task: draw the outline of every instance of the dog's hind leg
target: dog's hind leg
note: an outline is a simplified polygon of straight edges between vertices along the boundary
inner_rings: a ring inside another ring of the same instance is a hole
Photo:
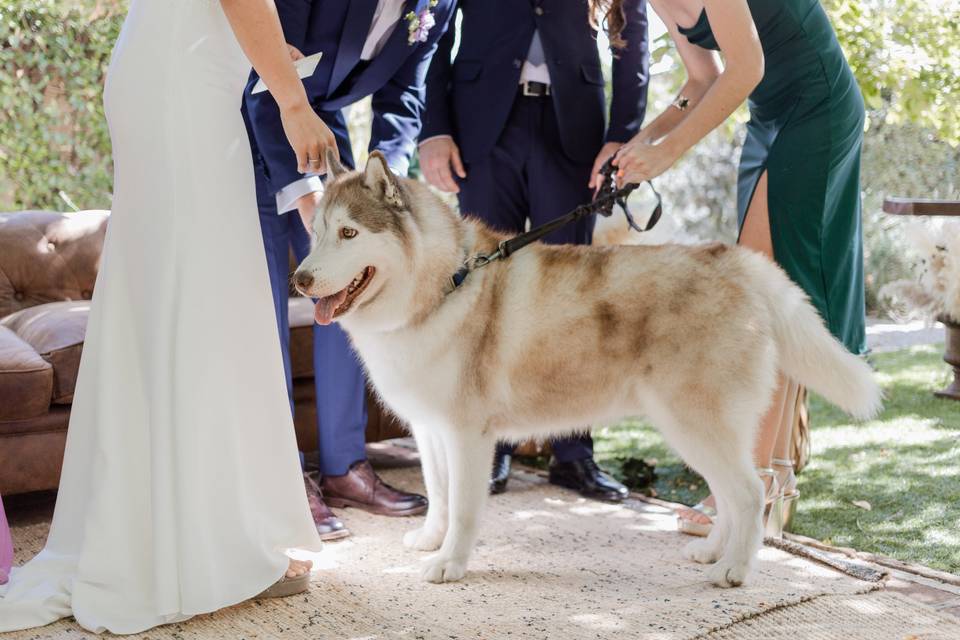
[[[712,455],[705,455],[703,461],[698,461],[704,476],[719,499],[729,527],[729,534],[722,557],[708,571],[709,578],[719,586],[739,586],[749,573],[763,539],[764,485],[759,476],[752,457],[758,425],[770,394],[769,388],[765,387],[762,392],[745,394],[738,400],[732,395],[726,395],[724,405],[716,412],[713,432],[716,436]]]
[[[423,475],[429,502],[428,510],[423,525],[406,533],[403,539],[404,545],[409,548],[422,551],[434,551],[440,548],[448,527],[448,510],[449,506],[448,489],[448,470],[441,434],[434,429],[420,427],[413,429],[420,455]]]
[[[724,418],[731,412],[699,410],[688,406],[676,412],[655,405],[648,413],[669,443],[681,456],[688,465],[703,476],[717,500],[718,519],[707,539],[691,541],[684,551],[686,557],[698,562],[717,562],[706,571],[710,580],[719,586],[727,587],[740,585],[749,573],[756,551],[762,540],[763,490],[750,458],[752,430],[748,415],[736,416],[747,421],[742,423]]]
[[[489,490],[489,470],[494,451],[495,439],[478,431],[452,429],[443,433],[442,442],[445,452],[449,482],[449,526],[442,545],[436,554],[428,558],[422,576],[425,581],[436,583],[457,581],[464,576],[468,559],[475,545],[479,527],[479,523]]]

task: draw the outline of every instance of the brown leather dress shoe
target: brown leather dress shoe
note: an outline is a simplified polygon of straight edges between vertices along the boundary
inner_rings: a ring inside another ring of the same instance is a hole
[[[343,538],[352,534],[332,512],[324,501],[321,490],[317,484],[308,474],[303,473],[308,503],[319,536],[322,541],[329,541]]]
[[[423,514],[427,508],[427,498],[417,494],[400,491],[383,482],[377,475],[368,461],[365,460],[354,464],[344,476],[324,476],[322,480],[322,490],[328,504],[333,508],[354,507],[374,514],[392,516],[406,516]]]

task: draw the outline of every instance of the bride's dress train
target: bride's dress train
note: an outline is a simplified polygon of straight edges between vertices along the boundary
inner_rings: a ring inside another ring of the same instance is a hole
[[[55,515],[46,548],[0,588],[0,631],[39,626],[72,614],[87,630],[131,633],[237,603],[259,593],[283,575],[288,562],[282,550],[320,545],[305,501],[257,213],[249,145],[239,111],[242,90],[250,68],[216,0],[133,0],[112,59],[104,99],[113,143],[116,176],[113,209],[87,333]]]

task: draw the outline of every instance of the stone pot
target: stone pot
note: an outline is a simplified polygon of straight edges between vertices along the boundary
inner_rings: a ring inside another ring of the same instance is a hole
[[[937,319],[946,326],[946,337],[944,361],[953,367],[954,379],[948,387],[940,391],[934,392],[937,397],[960,400],[960,324],[942,313]]]

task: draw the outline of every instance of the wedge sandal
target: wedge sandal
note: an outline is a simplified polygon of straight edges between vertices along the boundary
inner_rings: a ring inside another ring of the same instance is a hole
[[[310,581],[310,572],[308,571],[302,575],[291,578],[286,575],[255,597],[255,599],[262,599],[287,597],[305,592],[309,589]]]

